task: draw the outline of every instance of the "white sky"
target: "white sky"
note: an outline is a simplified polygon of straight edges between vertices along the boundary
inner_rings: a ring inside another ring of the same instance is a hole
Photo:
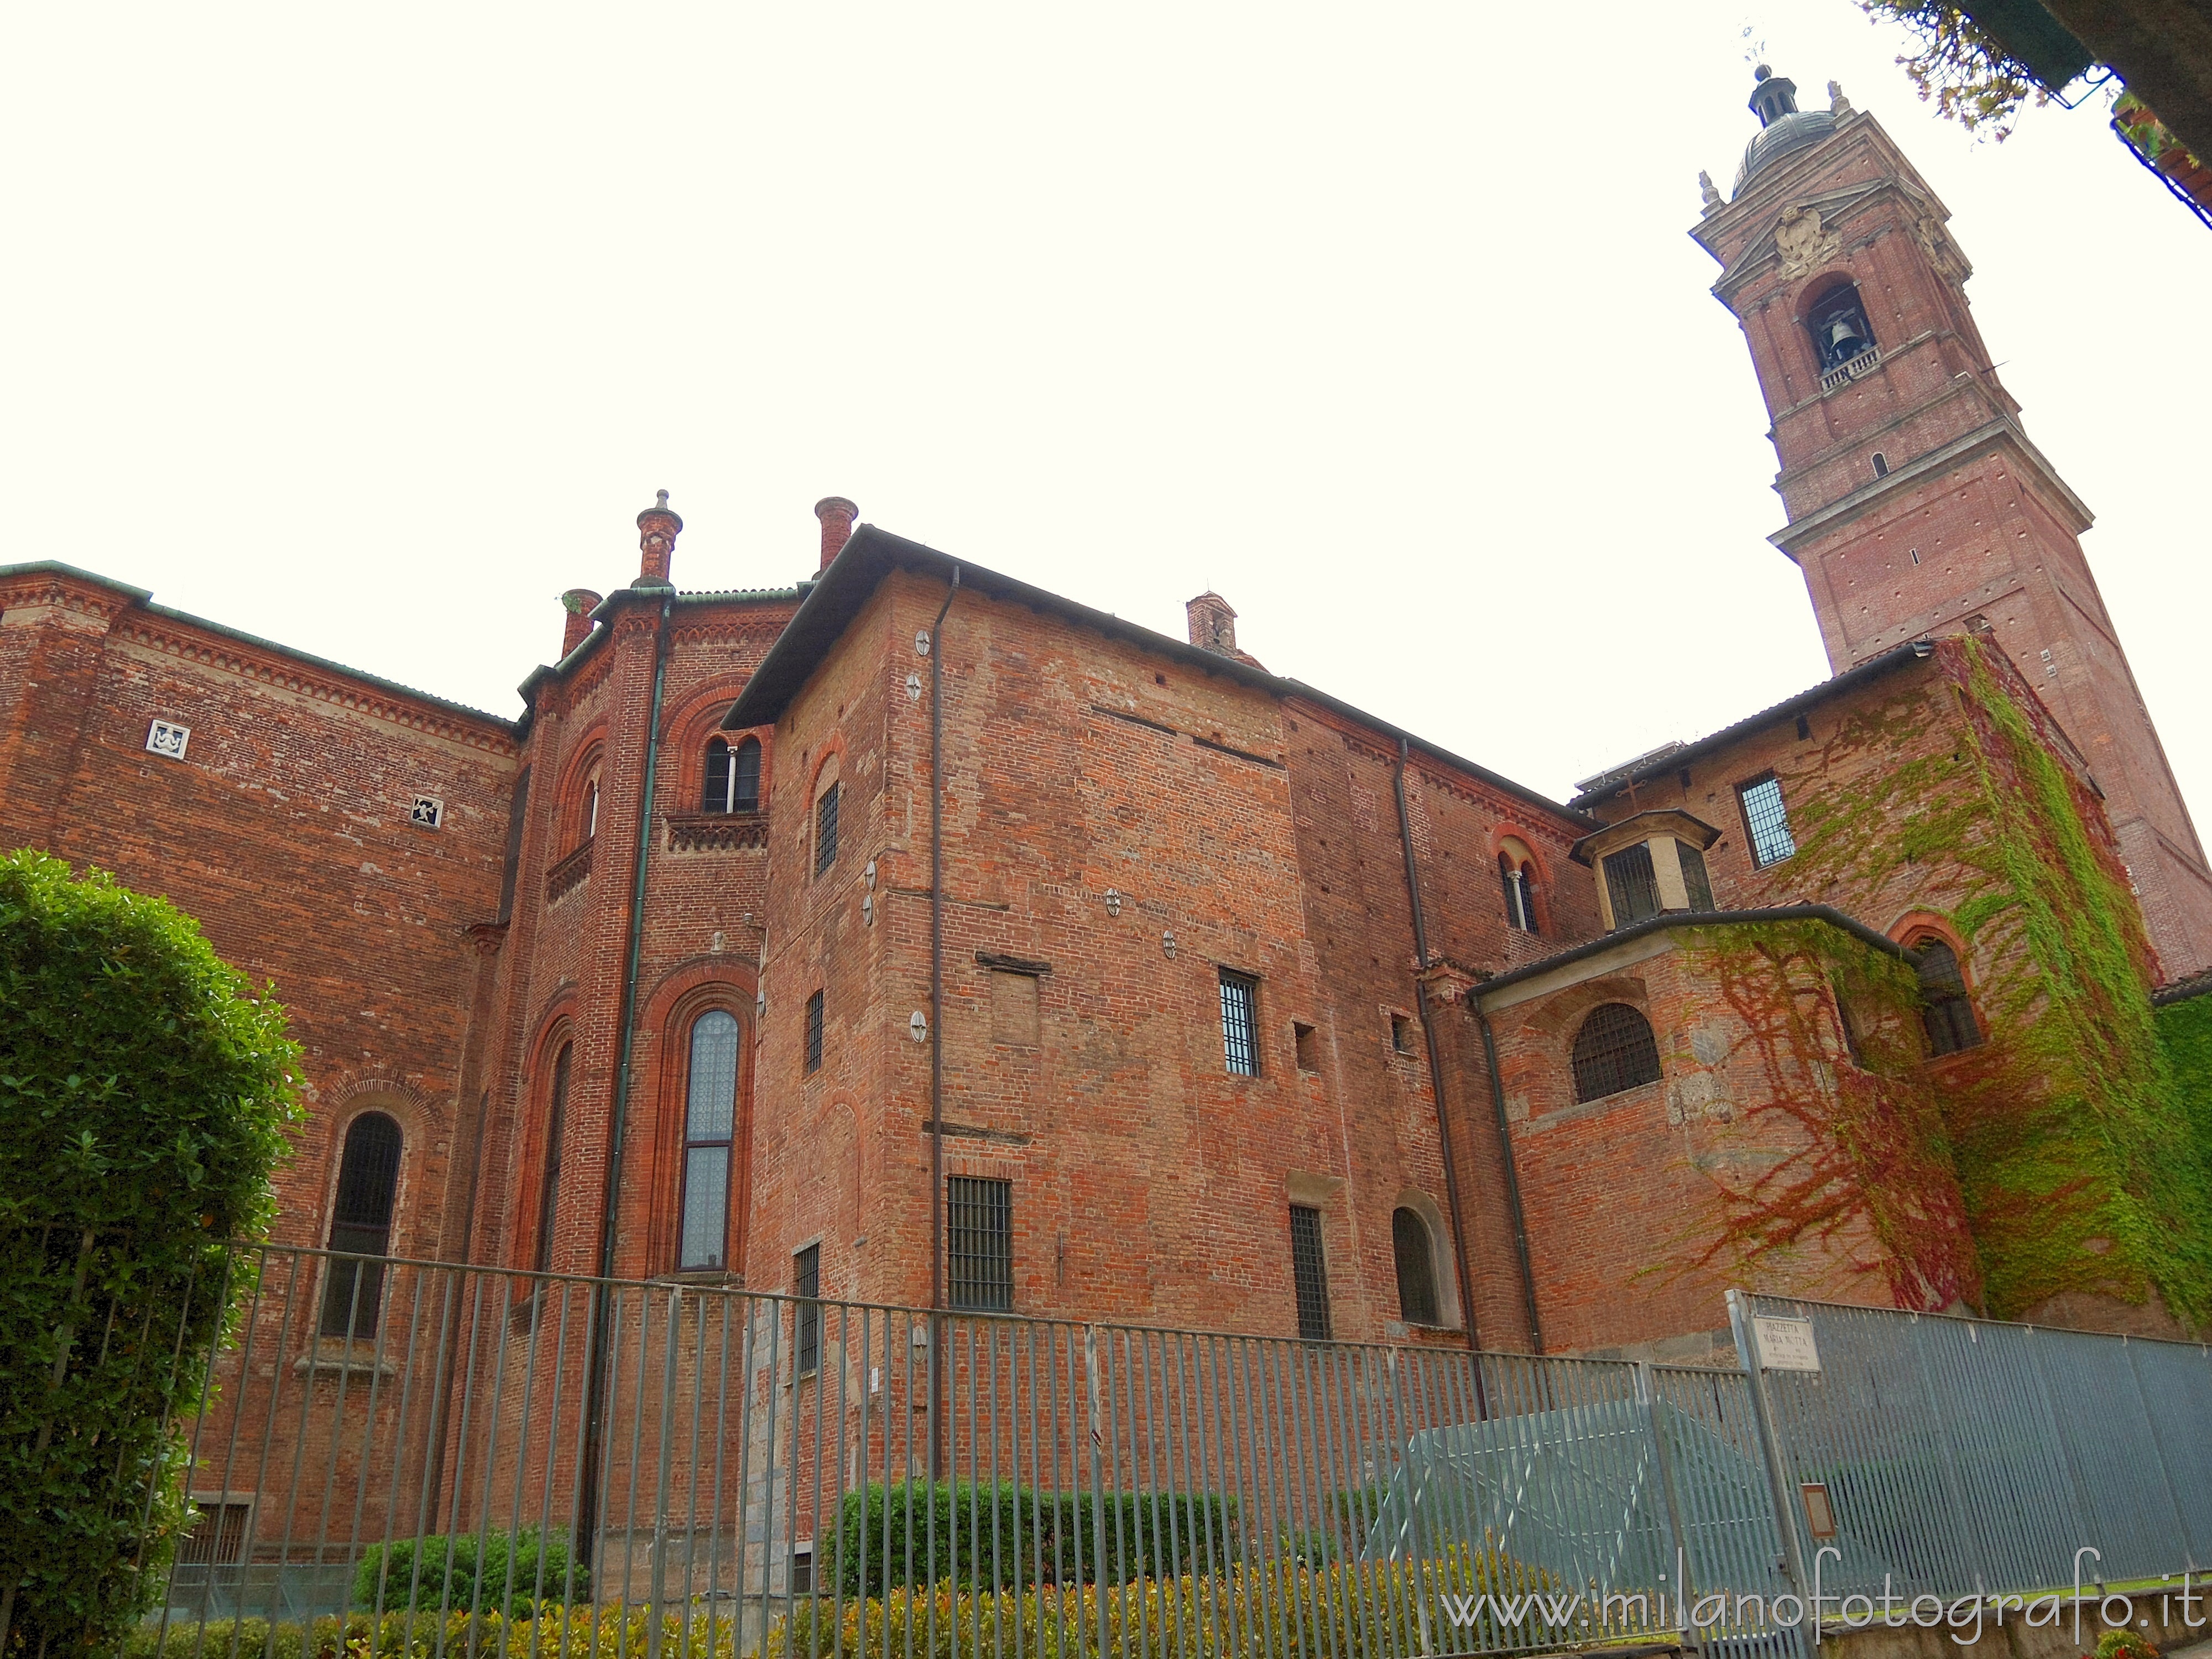
[[[683,587],[785,585],[812,569],[817,496],[848,494],[867,520],[1179,635],[1182,601],[1211,584],[1240,610],[1240,642],[1263,659],[1547,792],[1670,737],[1695,737],[1818,680],[1827,672],[1796,568],[1764,540],[1782,520],[1748,357],[1692,242],[1701,166],[1726,189],[1750,133],[1745,22],[1814,106],[1832,76],[1898,138],[1954,212],[1980,323],[2035,439],[2100,519],[2087,546],[2186,793],[2212,812],[2212,732],[2197,720],[2212,536],[2202,497],[2212,239],[2120,149],[2100,106],[2033,112],[2002,148],[1934,120],[1892,61],[1903,43],[1843,0],[1510,8],[1461,4],[1304,5],[206,8],[14,6],[1,19],[0,562],[56,556],[154,590],[158,600],[506,714],[525,672],[556,650],[562,588],[616,586],[635,573],[635,514],[665,487],[687,522],[674,574]]]

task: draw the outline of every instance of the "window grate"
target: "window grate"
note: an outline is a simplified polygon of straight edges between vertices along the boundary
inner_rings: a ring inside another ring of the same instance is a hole
[[[1219,974],[1219,1000],[1226,1070],[1231,1074],[1255,1077],[1261,1075],[1256,1013],[1257,981],[1250,976],[1224,969]]]
[[[539,1273],[550,1271],[554,1230],[557,1207],[566,1103],[572,1066],[573,1045],[564,1042],[556,1057],[547,1111],[545,1144],[542,1164],[537,1236],[534,1247],[533,1268]]]
[[[734,757],[730,810],[739,811],[757,811],[759,805],[762,745],[757,738],[748,737],[738,746]]]
[[[692,1026],[687,1079],[685,1157],[679,1233],[679,1271],[718,1270],[726,1265],[728,1198],[740,1045],[738,1020],[726,1010],[711,1009],[700,1015]]]
[[[1425,1219],[1413,1209],[1401,1206],[1393,1212],[1393,1239],[1401,1318],[1408,1323],[1434,1326],[1440,1323],[1434,1250],[1430,1230]]]
[[[1698,912],[1711,912],[1717,908],[1710,882],[1709,872],[1703,852],[1686,842],[1676,841],[1678,856],[1690,910]]]
[[[1974,1016],[1957,957],[1948,944],[1932,939],[1921,947],[1917,971],[1923,1006],[1923,1020],[1933,1055],[1941,1056],[1979,1046],[1984,1040]]]
[[[810,996],[805,1006],[805,1069],[808,1075],[818,1071],[822,1064],[823,1051],[823,991],[818,990]]]
[[[948,1178],[946,1196],[949,1304],[957,1310],[1010,1312],[1013,1304],[1011,1229],[1011,1181],[956,1176]]]
[[[1330,1340],[1330,1319],[1320,1210],[1310,1206],[1293,1205],[1290,1208],[1291,1250],[1299,1338],[1305,1340],[1323,1341]]]
[[[1639,1012],[1627,1005],[1614,1003],[1601,1005],[1586,1018],[1574,1041],[1572,1060],[1577,1103],[1594,1101],[1660,1079],[1662,1071],[1650,1024]]]
[[[1656,877],[1649,844],[1639,842],[1606,855],[1602,861],[1616,929],[1624,928],[1659,913],[1660,908]]]
[[[194,1498],[196,1516],[177,1546],[176,1560],[180,1564],[204,1565],[240,1563],[244,1559],[244,1547],[252,1508],[250,1501],[229,1501],[210,1498]]]
[[[834,862],[837,854],[841,785],[833,782],[817,799],[816,809],[816,842],[814,872],[817,878],[827,872]]]
[[[820,1295],[819,1247],[817,1243],[798,1252],[794,1259],[794,1295],[800,1298],[795,1311],[794,1343],[795,1374],[803,1376],[818,1370],[822,1310],[817,1298]]]
[[[1502,852],[1498,857],[1509,927],[1534,935],[1538,931],[1533,899],[1533,872],[1528,864],[1516,864],[1509,854]]]
[[[387,1255],[402,1145],[400,1127],[391,1117],[374,1110],[356,1117],[345,1138],[328,1248],[340,1255],[330,1262],[320,1329],[323,1335],[350,1339],[374,1338],[378,1328],[385,1268],[380,1261],[344,1259],[349,1256],[380,1258]]]
[[[1771,774],[1739,787],[1738,792],[1750,842],[1754,866],[1762,868],[1792,856],[1796,849],[1788,821],[1787,812],[1778,781]]]

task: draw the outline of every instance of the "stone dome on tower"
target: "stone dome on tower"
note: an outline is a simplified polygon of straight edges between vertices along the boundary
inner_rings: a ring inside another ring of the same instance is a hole
[[[1828,111],[1801,111],[1796,107],[1795,82],[1785,76],[1774,76],[1769,67],[1761,64],[1755,71],[1756,87],[1747,106],[1759,117],[1763,129],[1748,143],[1731,193],[1739,195],[1754,174],[1788,154],[1820,142],[1834,132],[1838,117]]]

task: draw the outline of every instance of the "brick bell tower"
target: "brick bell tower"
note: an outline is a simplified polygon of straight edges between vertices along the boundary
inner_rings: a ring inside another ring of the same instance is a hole
[[[1914,637],[1969,631],[2009,654],[2088,759],[2136,884],[2150,933],[2169,979],[2212,964],[2212,873],[2078,539],[2093,518],[2027,436],[1970,314],[1964,285],[1972,268],[1945,228],[1948,212],[1873,117],[1853,110],[1832,82],[1827,110],[1799,110],[1794,84],[1761,65],[1749,106],[1760,120],[1727,201],[1702,173],[1704,220],[1691,234],[1723,267],[1712,291],[1741,322],[1770,414],[1788,525],[1771,539],[1801,567],[1835,672]]]

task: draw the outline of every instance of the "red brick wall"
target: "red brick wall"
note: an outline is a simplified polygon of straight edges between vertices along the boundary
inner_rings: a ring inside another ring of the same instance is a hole
[[[1802,566],[1832,664],[1839,671],[1909,639],[1976,628],[2012,659],[2090,760],[2142,900],[2147,921],[2169,975],[2179,977],[2212,960],[2212,873],[2078,539],[2091,518],[2027,438],[1967,309],[1965,259],[1942,226],[1945,210],[1870,116],[1850,115],[1832,138],[1762,173],[1697,233],[1725,268],[1715,291],[1743,322],[1783,467],[1776,483],[1797,533],[1778,538]],[[1828,290],[1844,280],[1856,285],[1881,354],[1873,372],[1825,392],[1804,317]],[[1784,213],[1824,198],[1820,237],[1802,262],[1784,259],[1774,240]],[[1872,459],[1881,453],[1890,482],[1879,483]]]

